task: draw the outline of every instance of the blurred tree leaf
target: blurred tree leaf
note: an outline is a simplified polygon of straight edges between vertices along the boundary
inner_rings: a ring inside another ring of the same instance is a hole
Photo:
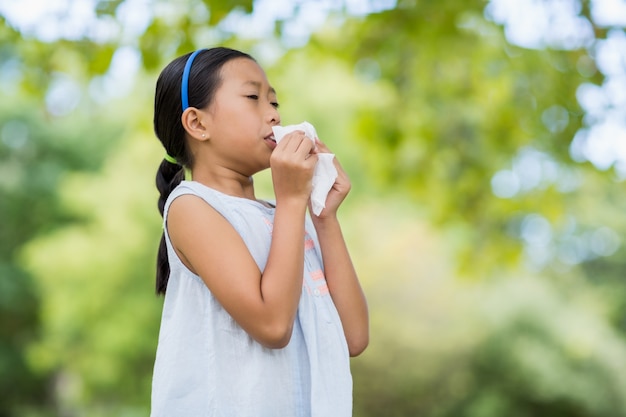
[[[412,215],[409,209],[412,204],[409,199],[395,198],[393,208],[380,202],[362,201],[347,223],[346,235],[356,256],[356,267],[360,270],[372,313],[372,342],[367,351],[353,362],[355,389],[355,416],[413,416],[418,415],[444,417],[551,416],[626,416],[626,339],[607,319],[619,297],[608,297],[580,276],[571,275],[561,280],[549,280],[529,273],[475,282],[456,280],[444,237]],[[362,224],[378,239],[363,239]]]
[[[102,176],[77,175],[68,177],[61,188],[62,198],[67,207],[81,207],[80,212],[89,213],[86,223],[66,228],[31,241],[24,253],[24,262],[35,276],[43,294],[42,309],[44,318],[41,341],[29,349],[29,358],[37,369],[54,372],[56,377],[72,381],[71,386],[58,385],[55,393],[60,413],[99,413],[117,416],[123,408],[134,409],[138,415],[145,415],[159,324],[160,305],[153,292],[154,261],[159,237],[158,214],[155,208],[152,181],[145,175],[152,170],[141,169],[139,165],[152,166],[159,156],[148,158],[156,149],[152,141],[132,140],[122,147],[108,163]]]
[[[126,0],[98,0],[95,4],[96,16],[102,16],[106,15],[111,16],[115,16],[116,11],[120,4],[121,4]]]
[[[442,3],[399,3],[397,8],[360,19],[349,20],[336,29],[330,29],[315,36],[305,53],[337,58],[357,76],[374,87],[369,99],[354,108],[353,134],[362,143],[359,147],[368,171],[380,189],[390,187],[410,193],[421,206],[428,207],[430,218],[453,234],[452,242],[458,246],[462,270],[467,275],[496,275],[519,265],[522,246],[512,230],[514,217],[538,213],[557,226],[565,214],[577,217],[574,191],[580,185],[572,185],[567,192],[559,181],[568,177],[597,177],[597,169],[576,163],[568,155],[573,136],[583,125],[583,112],[576,98],[577,87],[584,82],[601,82],[601,76],[596,72],[589,78],[578,71],[577,63],[590,52],[582,50],[528,50],[513,46],[507,42],[500,27],[483,17],[483,1],[461,3],[448,1]],[[531,175],[538,179],[535,184],[505,197],[495,195],[493,182],[496,175],[511,168],[511,164],[525,155],[535,155],[553,166],[560,178],[549,177],[549,171],[515,172],[518,182]],[[382,97],[375,93],[376,89],[389,92]]]
[[[0,361],[3,377],[0,386],[6,394],[0,401],[0,410],[9,410],[22,403],[46,403],[46,373],[39,373],[31,369],[24,357],[26,347],[38,338],[40,325],[39,304],[42,296],[37,285],[19,263],[17,257],[24,244],[36,236],[48,233],[52,230],[77,219],[60,206],[57,193],[59,185],[68,172],[95,170],[105,158],[108,150],[116,144],[115,136],[122,130],[109,123],[105,124],[95,119],[78,122],[69,119],[47,120],[37,109],[38,104],[21,99],[2,104],[0,114],[0,215],[6,220],[0,230],[0,319],[1,325]],[[94,133],[94,126],[99,126],[100,140],[95,140]],[[86,137],[94,139],[87,142]]]
[[[216,25],[224,19],[227,15],[233,11],[242,11],[249,14],[253,11],[253,0],[223,0],[219,2],[208,0],[202,0],[210,12],[209,25]]]

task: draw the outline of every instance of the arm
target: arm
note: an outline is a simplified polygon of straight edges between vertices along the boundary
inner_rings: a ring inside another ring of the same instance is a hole
[[[319,216],[311,215],[317,233],[323,260],[326,280],[334,303],[341,319],[349,350],[351,356],[356,356],[363,352],[369,342],[369,320],[367,303],[349,254],[337,216],[337,209],[348,193],[351,187],[348,177],[335,158],[335,163],[338,173],[338,177],[326,200],[326,206]],[[318,141],[317,146],[321,152],[330,152],[326,146]]]
[[[279,348],[286,346],[290,339],[302,288],[304,221],[312,174],[317,157],[313,155],[307,158],[312,145],[296,134],[289,140],[285,138],[272,154],[271,161],[277,202],[270,250],[265,270],[261,273],[240,236],[220,214],[199,198],[189,195],[179,197],[170,206],[168,217],[168,230],[173,244],[180,258],[190,270],[199,275],[223,307],[250,336],[266,347]]]

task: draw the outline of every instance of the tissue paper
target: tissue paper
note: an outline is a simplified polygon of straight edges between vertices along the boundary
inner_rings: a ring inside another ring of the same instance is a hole
[[[336,179],[338,174],[333,162],[334,154],[328,153],[319,153],[317,162],[314,170],[312,181],[311,206],[313,212],[316,216],[320,214],[325,205],[326,198]],[[306,136],[314,142],[317,137],[316,131],[312,124],[305,122],[299,124],[284,126],[275,126],[272,128],[276,142],[279,143],[285,135],[299,129],[304,132]]]

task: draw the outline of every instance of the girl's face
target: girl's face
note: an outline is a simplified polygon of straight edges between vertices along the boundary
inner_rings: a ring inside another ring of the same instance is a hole
[[[280,123],[276,93],[269,83],[265,73],[255,61],[245,58],[236,58],[223,65],[221,72],[221,83],[210,106],[206,109],[210,122],[209,133],[212,149],[231,166],[247,176],[269,167],[269,157],[276,144],[273,138],[272,127]]]

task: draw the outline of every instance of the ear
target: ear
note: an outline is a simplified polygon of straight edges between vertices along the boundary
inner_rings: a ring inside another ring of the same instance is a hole
[[[209,140],[208,123],[208,115],[194,107],[188,107],[183,113],[181,117],[181,122],[184,129],[192,138],[201,141]]]

